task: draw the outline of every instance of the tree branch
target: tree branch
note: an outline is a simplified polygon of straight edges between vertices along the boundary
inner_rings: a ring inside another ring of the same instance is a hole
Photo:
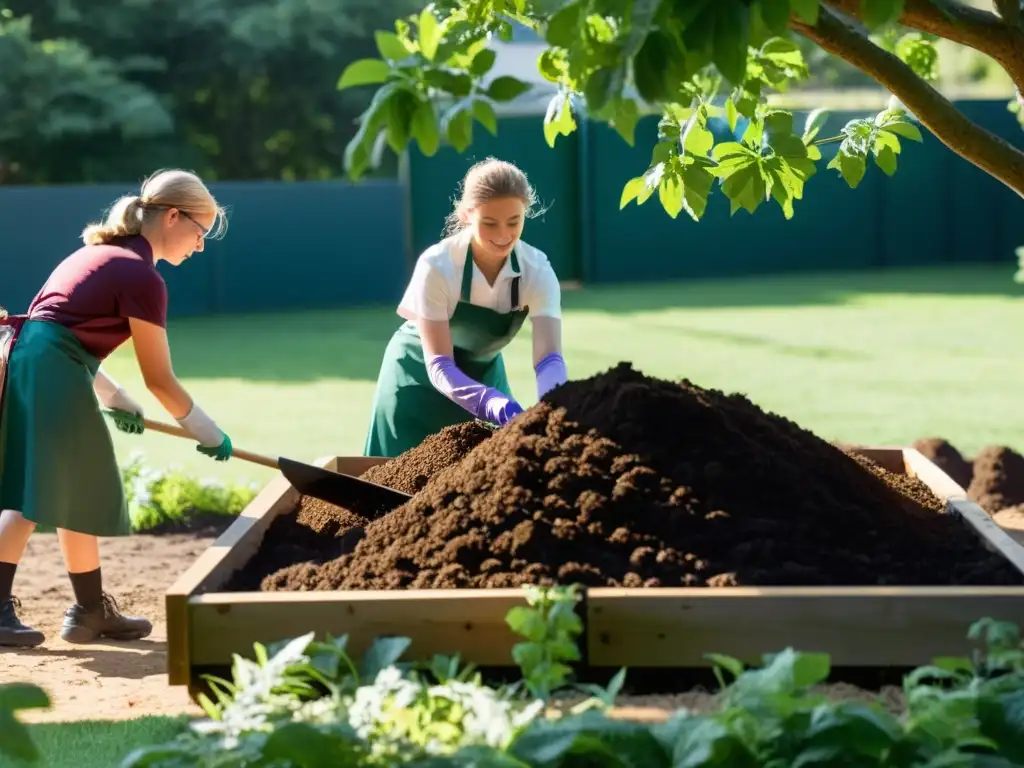
[[[965,5],[955,0],[905,0],[904,8],[898,20],[901,25],[937,36],[971,48],[991,57],[1006,70],[1018,89],[1024,89],[1024,30],[1008,24],[999,16],[991,12]],[[861,0],[823,0],[825,4],[853,18],[859,18]]]
[[[893,94],[947,147],[999,180],[1024,197],[1024,153],[970,120],[939,92],[919,77],[894,55],[877,46],[829,10],[822,7],[816,26],[811,26],[791,16],[790,27],[828,52],[841,58],[871,77]]]

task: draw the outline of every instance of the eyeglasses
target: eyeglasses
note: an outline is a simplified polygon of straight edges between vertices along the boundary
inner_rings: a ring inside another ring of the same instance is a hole
[[[203,239],[205,240],[208,236],[211,231],[203,227],[193,216],[186,212],[178,208],[179,213],[193,223],[199,229]]]

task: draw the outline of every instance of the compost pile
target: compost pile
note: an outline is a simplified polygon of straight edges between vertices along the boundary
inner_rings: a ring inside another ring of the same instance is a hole
[[[1024,506],[1024,456],[1008,446],[990,445],[983,447],[973,459],[968,460],[951,444],[943,438],[925,438],[915,442],[913,446],[947,473],[953,480],[965,490],[968,497],[992,515],[1011,509]]]
[[[430,436],[417,446],[402,454],[394,461],[371,468],[361,475],[364,479],[410,494],[415,494],[423,488],[431,477],[443,469],[461,460],[475,447],[493,435],[494,429],[481,422],[473,421],[446,427],[439,432]]]
[[[782,417],[764,412],[743,396],[650,378],[624,363],[598,376],[565,384],[476,447],[460,461],[436,473],[410,501],[364,527],[356,547],[333,558],[315,557],[270,574],[260,582],[263,590],[495,587],[575,582],[593,586],[872,585],[1021,583],[1014,569],[980,545],[921,482],[889,473],[864,458],[855,458]]]
[[[236,573],[225,589],[229,591],[258,591],[264,577],[298,563],[318,563],[330,561],[352,550],[361,539],[369,520],[355,512],[312,497],[302,497],[296,511],[277,517],[268,529],[260,548],[244,569]],[[421,489],[430,477],[458,462],[474,448],[493,434],[493,429],[479,422],[468,422],[447,427],[389,462],[369,469],[359,476],[365,479],[412,495]]]

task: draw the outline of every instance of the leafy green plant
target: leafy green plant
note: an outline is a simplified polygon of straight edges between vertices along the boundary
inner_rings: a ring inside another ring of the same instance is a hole
[[[40,686],[24,683],[0,684],[0,755],[6,754],[10,757],[33,763],[40,759],[40,754],[27,729],[16,717],[16,713],[21,710],[51,707],[51,701],[47,693]]]
[[[133,530],[140,531],[150,529],[162,523],[183,520],[196,513],[219,514],[238,516],[255,496],[259,489],[257,484],[222,483],[213,478],[199,478],[178,469],[162,470],[147,466],[143,454],[133,453],[121,469]]]
[[[203,701],[210,718],[174,742],[137,751],[127,758],[122,767],[156,766],[160,768],[268,766],[290,768],[325,765],[528,768],[575,768],[580,765],[709,768],[935,768],[953,766],[1000,768],[1024,764],[1024,649],[1018,627],[986,618],[972,625],[967,635],[980,646],[969,658],[940,658],[906,676],[906,713],[897,717],[877,702],[832,701],[816,687],[830,676],[830,656],[787,649],[764,657],[762,666],[748,669],[736,658],[709,654],[722,687],[717,710],[700,715],[682,708],[666,722],[655,725],[617,720],[597,708],[561,716],[546,710],[544,700],[530,696],[531,689],[547,694],[567,684],[568,672],[556,668],[572,655],[566,649],[545,655],[547,666],[532,652],[525,673],[531,684],[497,689],[484,686],[477,670],[453,657],[437,656],[422,665],[399,662],[410,642],[405,638],[378,639],[357,665],[346,652],[346,637],[314,641],[312,633],[268,648],[256,644],[254,661],[236,657],[231,682],[212,680],[216,700]],[[579,634],[569,616],[577,598],[572,588],[530,590],[530,605],[507,615],[509,626],[523,628],[537,645],[571,642]]]
[[[316,641],[312,633],[269,647],[254,645],[255,660],[234,656],[231,681],[207,677],[214,698],[199,697],[208,717],[172,743],[138,750],[127,757],[122,768],[205,766],[223,768],[256,765],[293,766],[354,765],[369,766],[407,764],[468,749],[500,752],[543,707],[541,702],[522,701],[509,690],[485,688],[472,666],[462,666],[456,657],[436,656],[425,666],[398,662],[411,642],[405,637],[378,638],[357,665],[346,652],[347,636]]]

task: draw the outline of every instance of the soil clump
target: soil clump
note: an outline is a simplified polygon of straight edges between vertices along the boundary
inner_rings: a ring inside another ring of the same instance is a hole
[[[1001,558],[985,550],[922,483],[889,472],[864,458],[851,456],[781,416],[765,412],[743,396],[647,377],[625,362],[600,375],[563,384],[456,463],[435,474],[409,502],[367,525],[354,550],[273,573],[261,581],[263,590],[498,587],[574,582],[592,586],[647,586],[1020,584],[1020,576]]]
[[[972,462],[967,460],[948,440],[939,437],[919,438],[912,446],[946,473],[953,481],[966,490],[971,483],[973,474]]]
[[[993,515],[1005,509],[1024,504],[1024,456],[1009,447],[992,445],[984,447],[974,459],[973,476],[967,489],[968,497]]]
[[[476,420],[446,427],[439,432],[426,438],[421,444],[403,453],[390,462],[369,469],[360,476],[364,479],[409,494],[418,493],[433,476],[443,469],[462,460],[471,450],[494,434],[494,429]]]

